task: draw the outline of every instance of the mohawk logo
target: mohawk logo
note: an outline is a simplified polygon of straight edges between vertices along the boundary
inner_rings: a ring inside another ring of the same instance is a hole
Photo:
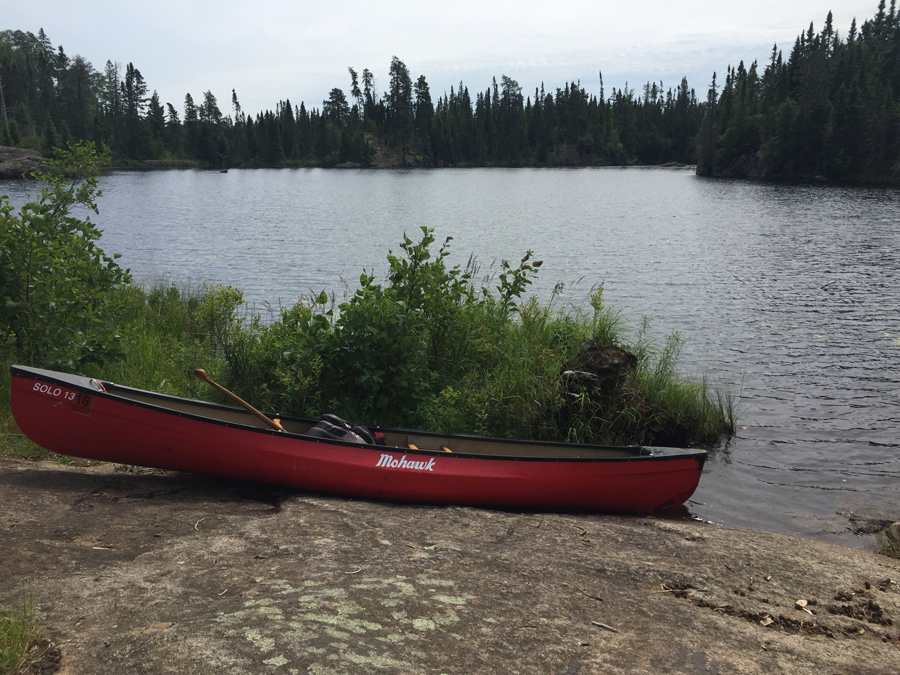
[[[415,461],[407,460],[404,454],[399,460],[389,454],[382,454],[376,466],[390,468],[403,468],[424,471],[433,471],[435,459],[431,458],[427,461]]]

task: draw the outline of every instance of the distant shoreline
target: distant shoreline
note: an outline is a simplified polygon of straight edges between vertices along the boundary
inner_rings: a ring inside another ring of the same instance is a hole
[[[675,162],[656,164],[624,163],[618,164],[600,160],[589,162],[562,164],[539,163],[514,166],[493,164],[475,165],[446,165],[412,157],[403,164],[401,158],[384,158],[369,165],[350,162],[333,165],[300,162],[270,165],[212,166],[197,161],[184,159],[114,162],[103,167],[103,172],[118,171],[132,171],[136,172],[174,170],[195,170],[225,173],[233,169],[306,169],[383,171],[388,170],[491,169],[569,169],[592,168],[647,169],[670,169],[696,172],[698,165]],[[838,180],[820,176],[780,176],[776,177],[732,172],[704,177],[714,180],[745,180],[773,184],[817,184],[865,188],[870,187],[893,188],[900,187],[900,178],[879,180],[846,178]],[[13,180],[27,178],[36,170],[40,168],[45,158],[41,153],[28,148],[0,146],[0,180]]]

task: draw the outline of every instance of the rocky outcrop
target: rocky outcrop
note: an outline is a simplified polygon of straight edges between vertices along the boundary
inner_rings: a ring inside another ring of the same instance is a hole
[[[0,459],[0,603],[19,608],[27,598],[49,642],[41,651],[56,651],[61,674],[112,673],[226,675],[250,673],[564,673],[622,675],[637,673],[742,673],[748,675],[846,673],[897,675],[900,628],[900,561],[827,543],[688,520],[687,508],[664,518],[407,505],[352,499],[195,474],[141,470],[102,463],[84,467]]]
[[[625,379],[628,373],[637,366],[637,357],[629,351],[616,345],[602,345],[593,339],[589,339],[582,347],[576,357],[561,373],[567,399],[578,394],[572,389],[578,389],[577,385],[590,390],[596,394],[607,396],[612,395]]]
[[[39,152],[29,149],[4,146],[0,146],[0,179],[11,179],[24,178],[29,176],[36,170],[40,168],[45,159]]]

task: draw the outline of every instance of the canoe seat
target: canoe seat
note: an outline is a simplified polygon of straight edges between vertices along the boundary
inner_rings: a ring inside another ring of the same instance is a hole
[[[408,445],[417,449],[439,452],[452,452],[448,446],[452,444],[449,438],[424,436],[410,434],[407,438]]]

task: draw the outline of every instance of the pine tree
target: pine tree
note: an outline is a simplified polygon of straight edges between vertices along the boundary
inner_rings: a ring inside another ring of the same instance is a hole
[[[166,149],[173,154],[177,154],[183,151],[183,132],[178,113],[171,103],[166,103],[167,110],[166,129]]]
[[[331,122],[341,129],[349,119],[350,109],[344,92],[338,88],[333,88],[329,94],[329,98],[323,102],[323,114],[327,120]]]
[[[348,67],[348,70],[351,77],[351,95],[356,102],[357,107],[363,110],[364,104],[362,91],[360,90],[357,73],[352,67]]]
[[[415,97],[414,106],[414,122],[415,132],[418,142],[424,150],[425,154],[431,154],[430,149],[431,139],[430,135],[432,120],[434,113],[434,109],[429,86],[424,75],[420,75],[414,86]]]
[[[190,93],[185,94],[184,109],[184,121],[185,143],[185,149],[189,157],[197,157],[199,134],[199,119],[198,110]]]
[[[234,117],[234,122],[236,126],[242,124],[244,120],[244,115],[235,90],[236,89],[232,89],[232,109]]]
[[[412,93],[412,84],[408,69],[400,59],[395,56],[391,60],[390,72],[390,86],[387,98],[387,108],[389,137],[400,147],[404,160],[408,150],[414,123]]]
[[[706,111],[701,132],[698,138],[699,156],[698,154],[697,175],[708,176],[713,175],[716,148],[717,112],[718,95],[717,90],[716,73],[714,72],[708,93]]]
[[[125,75],[120,85],[122,98],[124,122],[124,138],[120,148],[130,159],[144,159],[147,154],[147,144],[142,123],[142,117],[147,104],[147,86],[139,70],[129,62],[126,68]]]
[[[157,157],[161,155],[165,147],[166,133],[166,127],[165,112],[163,107],[160,102],[157,92],[154,90],[149,100],[148,105],[146,121],[149,133],[150,151],[152,156]]]

